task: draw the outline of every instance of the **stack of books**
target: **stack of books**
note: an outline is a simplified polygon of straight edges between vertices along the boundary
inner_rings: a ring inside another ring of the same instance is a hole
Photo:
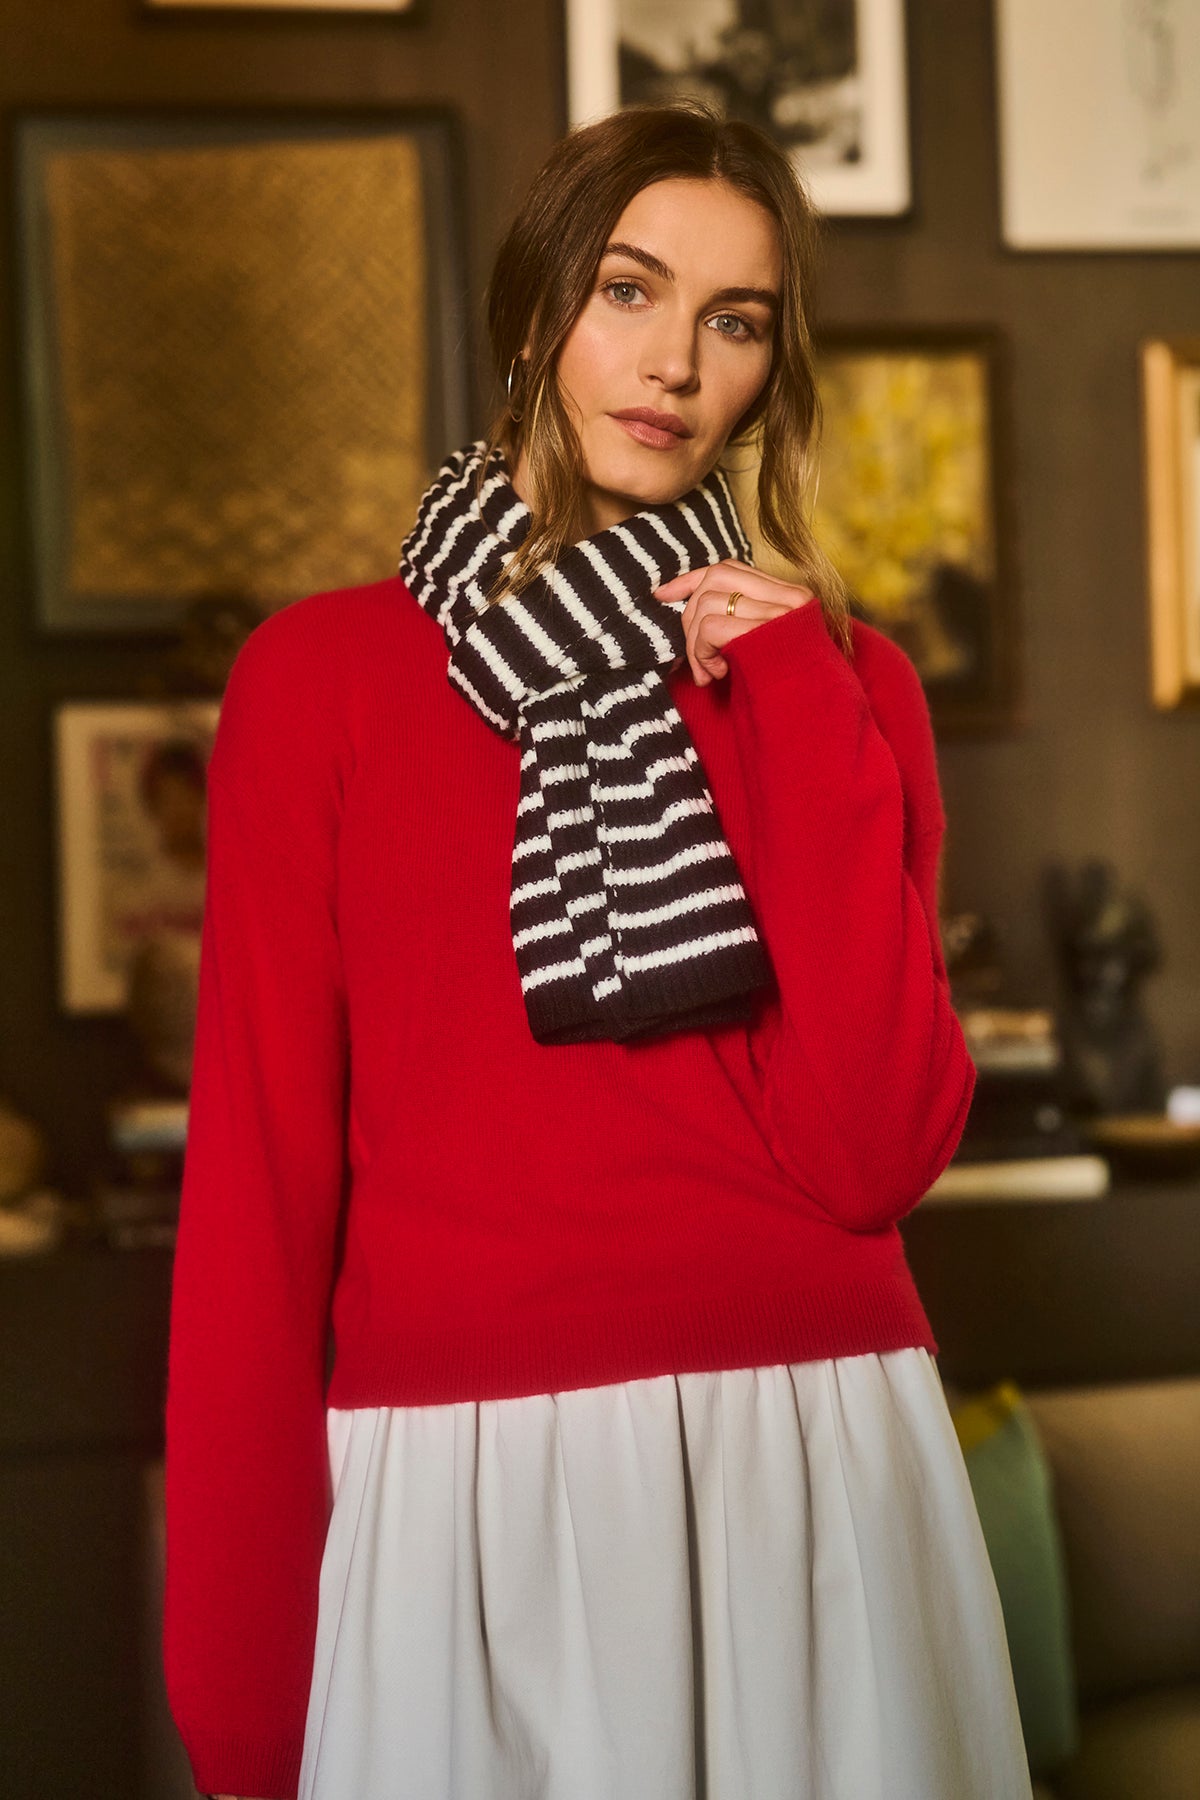
[[[113,1247],[123,1249],[173,1247],[176,1236],[188,1114],[188,1099],[167,1098],[129,1099],[113,1103],[108,1110],[110,1166],[104,1177],[93,1184],[91,1197],[93,1210],[103,1238]]]
[[[1112,1177],[1107,1159],[1090,1151],[1067,1115],[1062,1098],[1062,1056],[1052,1013],[1046,1009],[975,1007],[959,1011],[959,1019],[978,1074],[972,1107],[955,1158],[930,1189],[925,1199],[992,1201],[1094,1199],[1108,1191]]]

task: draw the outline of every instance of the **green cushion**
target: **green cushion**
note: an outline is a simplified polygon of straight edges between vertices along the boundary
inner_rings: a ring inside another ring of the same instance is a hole
[[[1013,1676],[1030,1767],[1033,1775],[1049,1774],[1075,1752],[1078,1745],[1078,1713],[1074,1667],[1070,1647],[1068,1600],[1061,1541],[1054,1506],[1051,1473],[1029,1410],[1016,1384],[1006,1381],[950,1407],[969,1476],[1003,1611]]]

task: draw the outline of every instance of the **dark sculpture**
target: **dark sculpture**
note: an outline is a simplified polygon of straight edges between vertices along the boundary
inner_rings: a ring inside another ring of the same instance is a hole
[[[1120,892],[1112,864],[1093,857],[1072,873],[1059,862],[1046,865],[1042,876],[1045,915],[1062,987],[1060,1032],[1063,1054],[1064,1099],[1077,1112],[1094,1114],[1163,1113],[1165,1088],[1158,1042],[1141,1008],[1139,990],[1145,978],[1162,964],[1162,952],[1153,919],[1145,903],[1133,894]]]

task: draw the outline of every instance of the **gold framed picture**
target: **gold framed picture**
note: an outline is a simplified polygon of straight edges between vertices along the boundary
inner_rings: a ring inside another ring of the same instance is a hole
[[[1141,346],[1142,408],[1146,497],[1151,696],[1156,707],[1165,710],[1200,704],[1200,335],[1146,340]]]
[[[305,593],[378,579],[395,569],[403,536],[446,443],[464,440],[469,411],[463,341],[465,322],[454,125],[442,108],[123,109],[19,114],[16,123],[16,182],[24,329],[26,503],[38,627],[52,632],[172,632],[200,593],[239,593],[268,612]]]

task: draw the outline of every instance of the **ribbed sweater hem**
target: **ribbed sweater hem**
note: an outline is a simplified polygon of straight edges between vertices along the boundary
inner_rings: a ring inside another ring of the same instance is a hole
[[[331,1408],[432,1405],[565,1391],[675,1373],[770,1365],[922,1346],[937,1355],[938,1344],[912,1280],[902,1274],[846,1285],[689,1297],[604,1312],[573,1312],[535,1319],[491,1321],[447,1332],[346,1332],[338,1344],[326,1401]]]
[[[298,1790],[304,1738],[293,1735],[282,1741],[264,1741],[235,1736],[207,1738],[202,1749],[189,1750],[194,1781],[200,1794],[245,1794],[259,1800],[294,1800]],[[229,1788],[229,1770],[238,1770],[238,1786]]]

